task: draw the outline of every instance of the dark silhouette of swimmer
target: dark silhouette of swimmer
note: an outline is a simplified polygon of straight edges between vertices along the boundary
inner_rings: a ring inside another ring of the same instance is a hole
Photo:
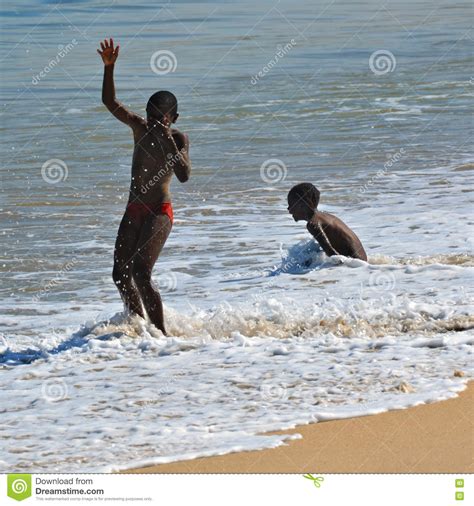
[[[119,228],[115,246],[114,257],[113,279],[128,310],[143,317],[147,314],[152,323],[166,335],[161,296],[151,280],[152,270],[172,228],[173,214],[169,187],[174,173],[182,184],[189,179],[191,168],[188,136],[170,127],[178,118],[178,106],[176,97],[168,91],[160,91],[151,96],[146,106],[147,120],[128,109],[116,99],[113,74],[115,62],[119,53],[119,46],[114,47],[113,38],[100,43],[101,50],[97,50],[104,62],[104,74],[102,94],[102,100],[106,107],[117,119],[126,124],[132,129],[134,138],[134,148],[131,172],[131,182],[128,203]]]
[[[325,212],[318,211],[317,208],[319,203],[320,193],[318,189],[310,183],[300,183],[292,188],[288,194],[288,211],[293,217],[295,221],[303,220],[307,221],[307,229],[311,233],[328,256],[339,255],[355,258],[367,261],[367,255],[357,235],[341,220],[335,216]]]

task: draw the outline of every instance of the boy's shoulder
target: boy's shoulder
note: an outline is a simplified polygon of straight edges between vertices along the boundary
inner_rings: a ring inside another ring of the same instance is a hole
[[[134,114],[133,120],[130,124],[130,125],[135,132],[140,133],[143,135],[143,131],[148,129],[146,128],[148,128],[146,119],[138,114]]]
[[[338,217],[327,212],[320,211],[316,211],[312,219],[308,222],[307,227],[315,227],[319,225],[332,226],[338,223],[344,223]]]
[[[182,132],[177,129],[173,128],[171,131],[173,137],[178,146],[179,150],[186,146],[187,143],[189,143],[189,139],[188,135]]]
[[[336,216],[332,214],[325,212],[317,211],[312,219],[307,224],[307,230],[314,235],[314,233],[320,233],[320,226],[327,231],[333,230],[335,232],[339,233],[343,232],[349,235],[353,234],[352,230],[348,226],[343,220]]]
[[[188,135],[175,128],[172,128],[171,131],[172,135],[176,138],[183,139],[181,140],[186,140],[188,139]]]

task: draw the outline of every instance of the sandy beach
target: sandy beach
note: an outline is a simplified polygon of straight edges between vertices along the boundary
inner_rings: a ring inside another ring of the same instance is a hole
[[[298,433],[302,435],[302,439],[291,441],[286,445],[275,449],[243,452],[153,466],[125,471],[129,473],[300,473],[307,472],[330,473],[470,473],[474,472],[473,457],[474,383],[470,382],[468,388],[455,398],[436,403],[364,417],[316,423],[281,432],[286,434]]]

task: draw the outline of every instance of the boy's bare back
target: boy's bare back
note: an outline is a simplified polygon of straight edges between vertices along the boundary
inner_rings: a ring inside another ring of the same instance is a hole
[[[307,223],[307,229],[319,243],[321,247],[328,256],[339,255],[356,258],[367,261],[367,256],[361,242],[355,233],[341,220],[335,216],[325,212],[315,211],[313,218]]]

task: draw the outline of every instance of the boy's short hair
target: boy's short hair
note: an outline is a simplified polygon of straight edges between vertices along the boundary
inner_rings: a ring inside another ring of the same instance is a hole
[[[320,192],[313,184],[309,183],[300,183],[291,188],[288,194],[288,200],[293,199],[299,200],[305,202],[310,209],[315,210],[319,203],[320,196]]]
[[[172,93],[168,91],[158,91],[152,95],[148,101],[146,108],[147,113],[158,115],[162,116],[168,113],[174,116],[177,115],[178,105],[176,96]]]

